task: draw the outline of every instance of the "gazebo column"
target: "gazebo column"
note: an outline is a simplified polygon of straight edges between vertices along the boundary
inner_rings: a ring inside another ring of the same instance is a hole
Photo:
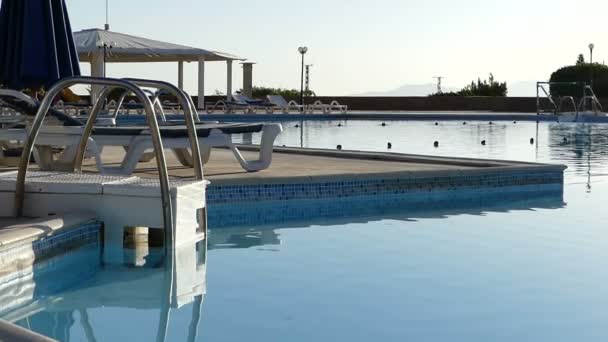
[[[205,58],[204,56],[200,56],[198,60],[198,100],[197,107],[200,109],[205,109],[205,94],[204,96],[205,88]]]
[[[178,61],[178,85],[179,89],[183,90],[184,88],[184,65],[183,61]]]
[[[252,97],[253,85],[253,65],[256,63],[250,62],[245,62],[241,63],[243,67],[243,93],[245,96]]]
[[[94,77],[105,77],[105,71],[104,58],[102,50],[98,49],[98,51],[93,52],[90,64],[91,76]],[[95,85],[91,85],[91,104],[95,104],[95,102],[103,86]]]
[[[227,65],[227,89],[226,96],[227,94],[227,99],[230,100],[232,99],[232,66],[233,62],[232,60],[228,60],[226,61]]]

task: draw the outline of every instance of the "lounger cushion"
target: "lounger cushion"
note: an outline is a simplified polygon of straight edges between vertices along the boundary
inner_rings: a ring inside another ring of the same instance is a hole
[[[197,133],[198,137],[208,137],[213,129],[217,129],[226,134],[231,134],[254,133],[260,132],[263,128],[263,124],[242,124],[236,123],[232,124],[197,124]],[[146,126],[133,126],[103,127],[97,126],[93,128],[93,134],[104,135],[126,135],[133,136],[146,134],[149,135],[149,128]],[[188,131],[186,125],[164,125],[160,126],[161,136],[169,138],[181,138],[188,137]]]
[[[29,116],[36,116],[39,106],[38,105],[34,106],[30,104],[8,96],[6,96],[1,98],[1,101],[10,108],[16,111]],[[81,124],[79,121],[63,113],[51,108],[49,111],[50,115],[55,117],[62,122],[63,122],[64,126],[80,126]]]

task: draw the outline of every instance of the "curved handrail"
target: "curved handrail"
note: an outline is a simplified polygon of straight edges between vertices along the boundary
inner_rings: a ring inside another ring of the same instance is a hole
[[[77,84],[98,85],[124,88],[130,90],[141,100],[144,105],[155,154],[158,168],[165,233],[165,248],[167,252],[174,242],[173,237],[174,227],[167,166],[158,124],[152,104],[144,92],[135,84],[126,80],[105,78],[81,77],[69,77],[58,81],[49,89],[41,104],[35,117],[23,149],[19,165],[15,196],[15,210],[17,216],[23,216],[26,175],[33,148],[44,120],[55,98],[63,89]],[[96,114],[93,110],[87,121],[79,146],[79,150],[86,145],[96,118]],[[96,106],[101,106],[101,102],[97,101]]]
[[[119,100],[117,102],[116,107],[112,116],[112,118],[116,119],[118,117],[120,108],[122,108],[124,101],[129,92],[125,90],[121,95],[119,98]]]
[[[589,86],[585,86],[584,91],[584,95],[579,103],[579,111],[585,111],[586,107],[587,100],[590,100],[591,106],[591,111],[595,112],[596,114],[599,112],[603,111],[603,109],[601,103],[595,94],[591,86],[587,85]]]
[[[573,97],[571,96],[566,96],[560,98],[559,104],[556,110],[556,115],[560,115],[559,114],[561,111],[563,104],[567,101],[571,103],[575,112],[575,121],[577,121],[578,120],[579,112],[575,101]]]
[[[148,89],[143,89],[144,92],[148,94],[151,98],[152,99],[151,101],[152,103],[155,107],[162,122],[166,122],[167,121],[166,117],[162,104],[159,100],[158,96],[159,96],[158,92],[154,92]]]
[[[159,110],[159,114],[161,121],[165,122],[167,121],[165,113],[161,103],[158,98],[158,95],[150,90],[144,89],[143,91],[147,94],[153,98],[152,102],[155,107]],[[130,92],[128,91],[124,91],[119,98],[113,113],[111,117],[116,120],[119,114],[120,108],[122,108],[124,101]]]

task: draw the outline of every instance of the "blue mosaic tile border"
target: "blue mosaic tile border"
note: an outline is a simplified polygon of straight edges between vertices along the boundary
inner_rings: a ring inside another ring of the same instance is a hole
[[[217,204],[241,203],[246,202],[304,200],[315,199],[334,199],[369,196],[405,195],[406,194],[451,191],[487,188],[499,188],[509,186],[517,186],[551,184],[559,184],[563,186],[563,172],[545,172],[529,172],[495,173],[483,175],[473,175],[418,178],[374,179],[299,183],[247,185],[217,185],[211,184],[207,191],[207,202],[210,207]]]
[[[35,241],[8,247],[0,251],[0,258],[6,258],[10,260],[10,256],[16,256],[26,251],[33,251],[36,258],[41,258],[53,252],[62,250],[70,246],[76,245],[81,246],[91,244],[100,244],[100,238],[101,222],[93,221],[74,228],[70,228],[49,236],[43,237]]]
[[[101,248],[100,241],[85,244],[37,262],[33,265],[0,277],[0,289],[1,297],[0,316],[35,300],[47,296],[56,294],[67,289],[73,289],[85,280],[94,276],[101,268]],[[22,288],[35,285],[35,293],[23,292]]]
[[[455,211],[459,213],[477,214],[486,211],[498,211],[537,208],[558,208],[563,206],[563,184],[541,184],[539,185],[521,185],[489,188],[461,189],[457,191],[437,191],[350,197],[337,200],[331,198],[303,200],[229,203],[209,205],[208,210],[208,224],[211,229],[242,226],[257,226],[293,222],[305,222],[307,226],[312,221],[322,224],[345,219],[349,222],[358,222],[355,218],[380,217],[384,218],[397,217],[420,214],[426,215],[434,211],[445,212]]]

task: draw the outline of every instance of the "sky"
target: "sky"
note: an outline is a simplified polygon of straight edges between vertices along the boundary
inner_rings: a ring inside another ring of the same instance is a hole
[[[574,63],[579,52],[589,56],[588,43],[595,43],[594,61],[608,60],[608,27],[604,18],[608,10],[608,0],[580,0],[575,2],[562,0],[511,0],[507,1],[453,0],[376,0],[372,1],[348,0],[247,0],[216,1],[200,0],[109,0],[111,30],[195,47],[232,53],[256,62],[254,69],[254,85],[290,88],[300,88],[300,56],[297,50],[298,46],[307,46],[306,63],[311,65],[311,88],[319,95],[336,96],[394,89],[406,84],[425,84],[433,82],[433,76],[444,76],[444,85],[459,88],[477,77],[486,77],[491,71],[497,80],[511,82],[547,80],[554,69]],[[108,76],[123,77],[145,77],[177,82],[177,63],[155,63],[151,64],[112,64],[108,66]],[[102,28],[105,21],[105,0],[66,0],[74,30],[96,27]],[[206,65],[206,94],[226,91],[226,63],[209,61]],[[196,94],[197,64],[192,63],[185,66],[185,87],[188,92]],[[233,89],[242,87],[241,67],[237,64],[234,68]],[[88,65],[83,65],[83,72],[88,73]]]

